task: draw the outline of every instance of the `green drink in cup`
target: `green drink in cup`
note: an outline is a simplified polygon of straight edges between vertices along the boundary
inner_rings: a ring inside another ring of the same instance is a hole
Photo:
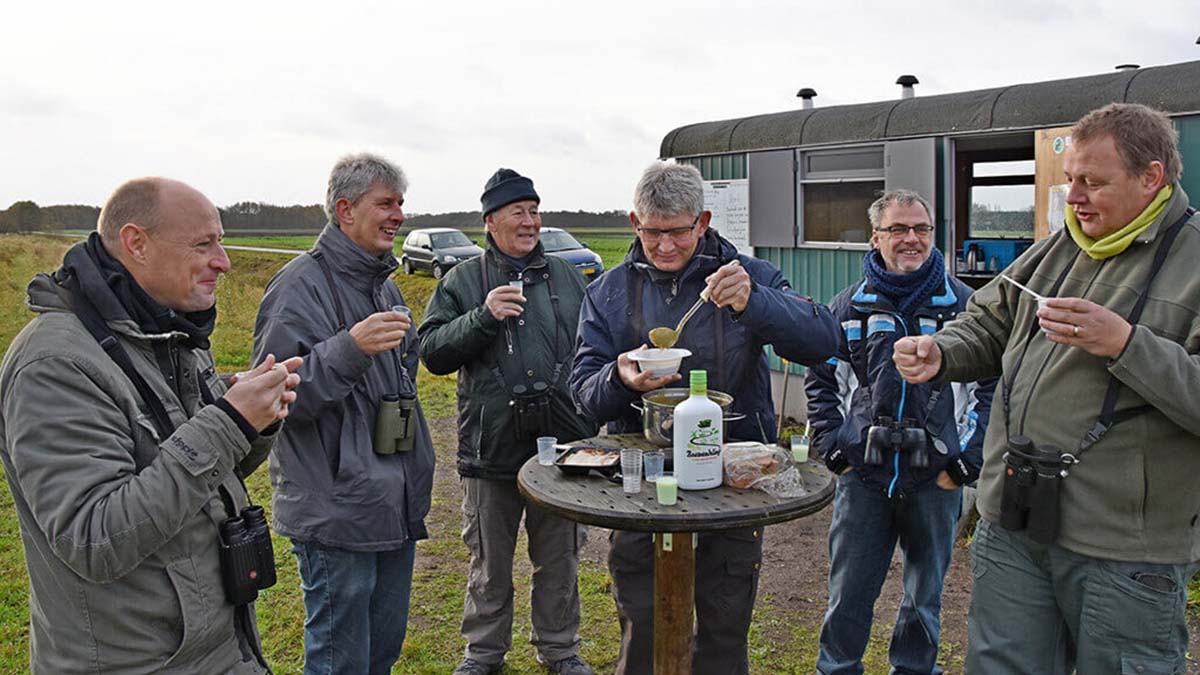
[[[673,505],[677,503],[678,487],[678,482],[675,476],[670,472],[663,472],[655,482],[658,503],[662,505]]]
[[[790,439],[792,455],[797,464],[802,464],[807,462],[809,457],[810,437],[808,434],[802,435],[792,435]]]

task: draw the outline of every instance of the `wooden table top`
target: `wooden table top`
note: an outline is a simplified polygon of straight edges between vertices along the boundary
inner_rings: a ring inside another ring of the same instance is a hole
[[[640,494],[624,494],[621,484],[596,475],[576,476],[564,475],[556,466],[540,466],[534,456],[523,465],[518,475],[518,487],[529,501],[547,510],[577,522],[619,530],[654,532],[698,532],[764,525],[787,521],[815,513],[832,501],[835,488],[833,477],[820,462],[812,460],[799,467],[808,494],[802,497],[785,499],[777,498],[757,489],[739,489],[726,486],[700,491],[679,490],[677,504],[666,507],[657,503],[655,484],[643,480]],[[653,448],[640,434],[620,434],[591,438],[570,445]]]

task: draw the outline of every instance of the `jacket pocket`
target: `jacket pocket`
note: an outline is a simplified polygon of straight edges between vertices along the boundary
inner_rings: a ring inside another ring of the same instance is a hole
[[[176,595],[182,621],[182,633],[179,645],[167,660],[164,667],[188,662],[198,656],[195,652],[201,641],[200,637],[207,631],[211,622],[212,603],[215,599],[205,597],[197,582],[195,565],[189,557],[169,563],[166,567],[166,571]]]

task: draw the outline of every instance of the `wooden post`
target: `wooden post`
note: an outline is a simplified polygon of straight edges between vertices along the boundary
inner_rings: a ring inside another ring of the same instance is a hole
[[[660,533],[655,536],[654,675],[690,675],[692,671],[691,655],[693,639],[695,553],[693,533],[664,534]]]

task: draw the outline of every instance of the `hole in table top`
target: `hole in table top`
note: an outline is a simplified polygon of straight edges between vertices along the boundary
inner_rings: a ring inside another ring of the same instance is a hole
[[[688,512],[688,509],[684,508],[685,509],[681,509],[681,512],[686,513]]]

